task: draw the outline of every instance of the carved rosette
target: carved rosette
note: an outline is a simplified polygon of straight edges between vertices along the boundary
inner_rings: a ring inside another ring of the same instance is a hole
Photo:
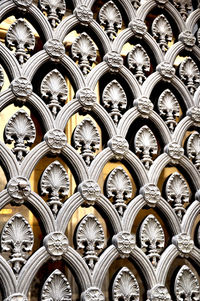
[[[168,154],[171,159],[172,164],[178,164],[180,160],[183,156],[184,154],[184,150],[178,143],[174,141],[174,142],[169,143],[166,147],[165,145],[164,151]]]
[[[158,202],[160,201],[161,195],[160,191],[156,185],[155,184],[147,183],[149,184],[145,184],[142,188],[141,186],[139,193],[142,194],[143,197],[149,207],[155,207]]]
[[[194,132],[194,133],[190,135],[187,144],[187,154],[190,160],[192,160],[192,161],[198,170],[200,171],[200,134],[198,132]]]
[[[180,65],[179,70],[179,72],[181,79],[187,87],[192,96],[194,94],[196,90],[199,85],[200,81],[200,73],[198,68],[196,64],[192,58],[190,57],[185,58]]]
[[[82,4],[82,5],[77,6],[74,11],[75,16],[76,16],[80,23],[81,24],[87,26],[92,22],[93,18],[93,13],[86,5]]]
[[[78,191],[79,191],[82,197],[86,202],[89,205],[93,205],[98,198],[100,197],[101,191],[100,187],[99,186],[94,180],[90,179],[91,180],[86,180],[81,183],[78,187]]]
[[[32,85],[30,81],[24,77],[20,77],[15,79],[11,82],[11,89],[13,93],[17,99],[20,103],[20,104],[24,104],[29,97],[31,96],[33,89]]]
[[[102,101],[105,108],[108,109],[110,115],[116,125],[118,124],[119,120],[122,116],[122,114],[121,113],[126,109],[127,105],[127,98],[124,90],[120,84],[115,80],[113,80],[107,85],[106,86],[104,89],[102,97]]]
[[[189,13],[190,13],[192,9],[193,11],[192,1],[190,0],[173,0],[173,2],[176,8],[177,8],[181,15],[184,21],[186,21],[187,18]]]
[[[200,288],[198,280],[196,276],[187,265],[183,265],[176,276],[174,289],[177,301],[188,300],[192,300],[197,301],[195,300],[200,300]]]
[[[130,27],[132,31],[136,38],[140,38],[140,40],[147,31],[147,27],[143,20],[139,19],[140,18],[135,18],[134,20],[129,23],[129,29]]]
[[[87,33],[84,32],[80,34],[72,44],[71,48],[72,56],[75,61],[78,61],[78,65],[84,75],[86,75],[91,71],[93,62],[97,61],[96,60],[97,55],[95,45],[93,41],[89,36]]]
[[[191,107],[187,112],[187,115],[190,117],[194,124],[194,125],[199,127],[200,125],[200,107],[196,106]]]
[[[63,57],[65,53],[65,49],[64,45],[58,40],[56,39],[53,39],[49,40],[45,43],[44,48],[47,53],[51,59],[52,60],[58,62],[59,62],[62,57]]]
[[[139,98],[134,100],[133,105],[137,107],[137,109],[140,113],[143,118],[149,118],[149,117],[153,111],[153,106],[154,108],[152,101],[151,103],[150,99],[145,96],[143,96]]]
[[[95,151],[99,150],[100,144],[100,136],[97,128],[90,118],[85,118],[80,124],[76,126],[73,136],[73,141],[76,149],[80,149],[81,155],[88,166],[89,166],[95,155]]]
[[[17,7],[23,11],[24,11],[28,10],[31,5],[33,1],[34,0],[13,0],[13,1],[16,5]]]
[[[42,97],[48,102],[48,106],[50,109],[55,119],[57,117],[56,116],[58,112],[61,108],[61,104],[65,103],[66,100],[68,95],[68,90],[66,82],[64,78],[60,72],[58,70],[54,69],[45,76],[42,81],[40,90],[41,90]]]
[[[184,31],[180,33],[178,38],[184,45],[186,50],[188,51],[192,51],[192,49],[196,42],[196,38],[194,36],[191,31],[187,30],[185,31]]]
[[[71,301],[72,299],[72,294],[69,282],[68,281],[64,274],[59,271],[57,268],[47,279],[44,284],[42,289],[41,298],[42,301],[50,301],[48,300],[57,301]]]
[[[117,52],[115,51],[111,51],[113,52],[108,52],[104,57],[103,59],[107,64],[109,68],[109,71],[113,73],[118,72],[122,68],[123,64],[123,59],[121,55]]]
[[[14,141],[14,146],[12,150],[15,155],[16,155],[18,161],[21,163],[21,162],[28,152],[27,147],[31,145],[34,141],[36,136],[36,132],[34,124],[32,120],[29,116],[24,110],[21,109],[15,113],[9,120],[5,127],[4,134],[5,138],[5,142],[10,144]]]
[[[157,154],[158,152],[158,146],[157,141],[153,133],[148,126],[144,125],[146,126],[142,126],[138,131],[135,136],[134,142],[135,148],[136,153],[140,156],[141,156],[141,161],[144,165],[148,171],[153,162],[152,157],[152,156]]]
[[[114,205],[121,217],[123,215],[125,208],[126,210],[126,205],[125,201],[131,198],[132,194],[132,185],[130,179],[128,175],[122,167],[118,167],[112,170],[107,179],[106,188],[106,190],[107,196],[113,200],[114,200]]]
[[[6,35],[6,42],[9,49],[14,50],[15,50],[15,55],[18,60],[20,64],[22,64],[26,62],[30,55],[30,52],[34,49],[35,45],[35,38],[30,27],[26,21],[24,19],[20,18],[15,21],[10,27]]]
[[[82,249],[84,252],[84,259],[88,265],[91,271],[93,271],[95,263],[98,261],[97,250],[102,250],[104,246],[104,232],[102,226],[96,217],[92,214],[87,214],[81,221],[77,229],[76,237],[76,241],[78,249]]]
[[[172,29],[169,22],[163,14],[162,14],[155,18],[152,24],[152,30],[153,36],[159,45],[161,49],[163,52],[164,54],[168,49],[168,42],[171,42],[173,36]]]
[[[86,291],[81,294],[81,301],[103,301],[105,300],[104,296],[102,292],[99,288],[95,287],[91,287],[86,290]]]
[[[135,236],[128,232],[122,231],[124,232],[119,232],[119,233],[113,236],[112,241],[113,244],[117,249],[120,255],[120,257],[124,258],[129,257],[130,253],[133,252],[133,251],[135,247],[136,239],[135,241]]]
[[[67,143],[67,138],[64,132],[60,129],[51,129],[45,134],[44,139],[53,154],[59,154],[66,145]]]
[[[128,57],[128,63],[129,69],[133,71],[134,74],[140,85],[142,85],[146,78],[145,73],[146,75],[146,72],[150,71],[150,59],[145,50],[140,44],[138,44],[132,47],[134,48],[129,52]]]
[[[119,135],[115,136],[108,141],[108,145],[115,156],[116,161],[117,160],[121,160],[125,154],[128,150],[129,149],[129,145],[126,139]]]
[[[55,28],[65,14],[66,10],[66,5],[64,0],[39,0],[39,4],[41,9],[47,16],[52,28]]]
[[[180,107],[178,102],[174,94],[168,89],[165,89],[161,94],[158,100],[158,107],[160,114],[163,118],[171,133],[173,133],[174,130],[177,124],[176,120],[177,119],[175,118],[180,116]]]
[[[46,193],[49,197],[48,201],[48,205],[51,207],[55,217],[57,216],[58,211],[61,206],[62,208],[62,203],[61,201],[64,197],[68,195],[69,191],[69,178],[67,173],[63,166],[57,161],[55,161],[49,165],[45,170],[42,175],[40,182],[40,186],[42,195],[46,195]]]
[[[124,300],[130,301],[129,300],[139,301],[140,292],[138,283],[135,277],[132,273],[128,268],[124,267],[118,273],[115,279],[113,284],[112,291],[113,301]]]
[[[3,71],[1,65],[0,66],[0,92],[4,84],[4,78]]]
[[[12,266],[13,269],[16,274],[18,274],[21,268],[26,262],[26,258],[28,254],[32,249],[34,241],[34,238],[32,230],[28,222],[27,221],[21,214],[17,213],[8,220],[4,227],[2,231],[1,238],[1,247],[3,252],[9,252],[11,253],[9,262]]]
[[[167,289],[164,285],[160,284],[155,285],[152,289],[147,291],[147,296],[148,300],[146,301],[170,301],[172,300],[170,295]]]
[[[104,26],[106,32],[111,41],[113,41],[116,36],[119,29],[121,29],[122,25],[122,17],[120,12],[116,5],[115,5],[113,1],[108,1],[102,6],[99,12],[99,15],[100,25]]]
[[[172,81],[171,80],[175,75],[175,69],[170,63],[166,62],[163,62],[159,64],[156,68],[156,69],[160,74],[163,80],[168,82]]]
[[[155,269],[160,258],[160,254],[164,247],[165,243],[165,237],[163,229],[161,225],[154,215],[148,215],[143,222],[140,229],[140,235],[139,233],[140,239],[141,247],[151,262]]]
[[[77,91],[76,96],[76,97],[80,103],[83,107],[84,110],[90,110],[92,109],[94,105],[97,100],[97,98],[95,92],[90,89],[91,88],[86,87]]]
[[[193,250],[194,246],[194,242],[191,238],[187,233],[180,233],[172,238],[172,242],[177,248],[181,256],[183,256],[188,257],[191,251]]]
[[[2,301],[28,301],[28,298],[24,295],[20,293],[15,293],[11,295]]]
[[[17,176],[19,177],[15,177],[11,178],[7,185],[7,189],[8,193],[12,199],[12,203],[17,206],[18,205],[20,205],[24,203],[24,200],[26,200],[30,194],[31,190],[30,184],[26,177]]]
[[[43,242],[45,247],[46,247],[47,252],[48,252],[53,260],[58,260],[62,259],[62,257],[68,250],[68,240],[66,236],[61,232],[52,232],[45,237]]]
[[[173,208],[178,217],[178,218],[181,223],[182,218],[186,211],[185,206],[189,203],[189,199],[190,195],[188,185],[184,178],[178,172],[174,172],[169,178],[166,185],[166,193],[168,202],[172,203]]]

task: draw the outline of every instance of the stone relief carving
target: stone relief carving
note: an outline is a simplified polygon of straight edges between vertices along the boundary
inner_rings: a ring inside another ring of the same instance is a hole
[[[161,75],[163,80],[167,82],[170,82],[171,80],[175,75],[175,68],[171,65],[170,64],[170,63],[163,61],[165,62],[163,62],[158,65],[157,65],[156,69],[160,74]]]
[[[168,42],[171,42],[172,40],[173,35],[171,26],[170,24],[164,15],[162,14],[155,18],[152,24],[152,30],[153,36],[158,43],[160,47],[164,54],[168,49]]]
[[[149,207],[155,207],[158,202],[160,201],[161,195],[160,191],[156,185],[151,183],[147,184],[146,184],[142,187],[140,189],[139,193],[142,194],[143,197]]]
[[[21,162],[28,152],[27,147],[31,145],[34,141],[36,136],[36,132],[34,124],[32,120],[26,112],[22,109],[21,109],[15,113],[9,120],[5,127],[4,134],[6,143],[10,144],[14,141],[14,146],[12,150],[14,154],[15,154],[18,161]]]
[[[33,1],[34,0],[13,0],[13,1],[17,6],[17,7],[23,11],[24,11],[28,10],[31,5]]]
[[[200,107],[196,106],[192,106],[189,110],[188,108],[187,115],[188,116],[189,116],[193,122],[193,124],[197,126],[198,128],[200,125]]]
[[[30,27],[26,21],[24,19],[20,18],[15,21],[10,27],[6,35],[6,42],[9,49],[14,50],[15,50],[15,55],[18,60],[20,64],[22,64],[27,61],[30,55],[30,52],[34,49],[35,45],[35,38]]]
[[[169,178],[166,185],[166,193],[168,202],[172,203],[172,206],[180,222],[181,222],[183,216],[186,210],[185,207],[189,202],[189,197],[190,195],[188,186],[184,178],[179,173],[175,172]]]
[[[42,301],[46,301],[50,300],[55,301],[53,300],[60,301],[64,300],[66,301],[70,301],[72,300],[72,296],[71,289],[69,283],[67,279],[63,273],[57,269],[47,278],[47,279],[44,284],[42,289],[41,298]]]
[[[180,115],[180,107],[178,102],[174,94],[168,89],[165,89],[161,94],[158,100],[158,107],[160,114],[163,118],[166,124],[169,128],[169,129],[172,134],[177,124],[176,120]]]
[[[61,201],[64,197],[68,195],[69,191],[69,178],[67,173],[63,166],[57,161],[55,161],[49,165],[45,170],[42,175],[40,182],[41,191],[42,195],[48,195],[49,199],[48,200],[48,204],[51,208],[54,215],[56,217],[60,207],[62,207],[62,203]]]
[[[5,299],[3,300],[5,301],[28,301],[27,297],[24,295],[20,293],[15,293],[11,295],[7,298]]]
[[[93,107],[97,99],[95,92],[90,89],[91,88],[86,87],[77,91],[76,96],[76,97],[80,103],[83,107],[83,108],[86,112],[87,110],[90,111]]]
[[[52,61],[59,62],[62,57],[64,56],[65,52],[65,48],[63,44],[58,40],[54,38],[53,39],[49,39],[46,43],[45,42],[44,49],[47,53],[51,59]]]
[[[42,11],[46,13],[49,21],[53,29],[54,28],[60,23],[60,22],[66,11],[66,5],[64,0],[39,0],[39,4]]]
[[[181,79],[185,84],[192,95],[194,94],[196,90],[199,85],[200,81],[200,73],[198,68],[196,64],[191,57],[187,57],[189,58],[184,59],[180,65],[179,70],[179,72]]]
[[[159,260],[161,251],[163,250],[165,243],[165,237],[163,229],[161,225],[154,215],[151,214],[146,217],[141,226],[140,231],[140,235],[139,233],[140,239],[141,247],[151,262],[155,269],[157,266],[157,264]]]
[[[4,76],[3,71],[1,65],[0,66],[0,92],[4,84]]]
[[[109,175],[107,179],[106,188],[106,190],[108,198],[110,198],[114,200],[114,205],[121,217],[123,215],[125,208],[126,210],[126,205],[125,200],[130,199],[132,195],[132,185],[130,179],[128,175],[122,167],[118,167],[114,169],[113,169]]]
[[[122,116],[123,115],[121,113],[126,109],[127,105],[127,98],[124,90],[120,84],[115,79],[105,86],[102,97],[102,101],[104,106],[109,112],[109,114],[113,120],[116,125],[118,124],[119,120]]]
[[[50,254],[52,259],[54,260],[58,260],[62,259],[62,255],[66,253],[68,250],[68,240],[66,236],[61,232],[53,232],[49,234],[44,238],[44,244],[48,253]]]
[[[198,45],[200,48],[200,29],[198,29],[197,34],[197,39]]]
[[[1,247],[3,252],[7,252],[11,253],[9,262],[12,266],[13,269],[16,274],[18,274],[21,268],[26,262],[26,258],[28,254],[32,249],[34,241],[34,238],[32,230],[28,222],[27,221],[21,214],[17,213],[9,219],[3,228],[1,235]]]
[[[195,45],[196,39],[192,33],[191,31],[187,30],[185,31],[184,31],[180,33],[178,39],[179,37],[179,39],[184,45],[186,50],[188,51],[192,51],[192,47]]]
[[[105,30],[111,41],[113,41],[116,36],[119,29],[121,29],[122,25],[122,19],[121,14],[119,10],[112,0],[108,2],[106,2],[101,8],[99,12],[99,15],[100,25],[104,26]]]
[[[119,135],[115,136],[113,138],[108,141],[108,145],[111,149],[115,156],[116,161],[117,160],[121,160],[127,151],[128,151],[129,145],[126,139]]]
[[[121,69],[123,65],[123,59],[121,55],[117,52],[116,51],[113,51],[109,52],[105,55],[103,59],[107,64],[109,68],[109,71],[112,73],[119,72],[120,68]]]
[[[171,159],[171,163],[174,164],[178,164],[180,159],[182,158],[184,154],[184,149],[175,141],[173,141],[171,142],[164,147],[164,151],[168,154]]]
[[[89,166],[94,157],[96,150],[98,150],[100,146],[100,136],[96,126],[92,121],[90,118],[85,118],[75,129],[73,136],[73,141],[76,149],[80,149],[81,153],[82,156],[87,165]]]
[[[27,79],[24,77],[20,77],[18,78],[17,78],[12,81],[10,86],[12,91],[20,105],[23,105],[30,96],[32,93],[33,88],[31,82]]]
[[[127,267],[124,267],[121,269],[120,270],[115,278],[113,285],[112,290],[113,301],[125,300],[130,301],[130,300],[139,301],[140,292],[138,283],[135,277],[132,273]]]
[[[153,104],[147,97],[143,96],[134,100],[133,105],[137,107],[138,111],[139,111],[143,118],[149,118],[149,117],[151,114],[153,110],[154,105]]]
[[[198,170],[200,171],[200,136],[198,132],[194,132],[194,133],[190,135],[188,140],[187,143],[187,154],[190,160],[192,160],[192,161]]]
[[[162,301],[160,300],[165,301],[163,300],[167,301],[171,301],[171,297],[166,287],[164,287],[164,285],[159,284],[155,286],[150,290],[148,290],[147,295],[148,298],[147,301]]]
[[[142,162],[148,171],[153,162],[152,157],[152,155],[156,155],[158,152],[158,147],[156,139],[153,133],[148,126],[144,125],[146,126],[142,126],[136,134],[135,137],[134,142],[136,153],[142,156],[141,162]]]
[[[184,265],[183,265],[179,271],[176,277],[175,282],[174,289],[177,300],[177,301],[188,300],[199,300],[200,296],[200,287],[196,276],[195,275],[188,266]]]
[[[90,180],[83,181],[78,187],[78,191],[79,191],[82,197],[86,202],[89,205],[94,205],[95,202],[100,196],[101,191],[99,186],[94,180],[90,179]]]
[[[67,143],[67,138],[64,132],[60,129],[51,129],[45,134],[44,139],[49,147],[51,152],[54,154],[59,154],[66,145]]]
[[[138,18],[135,18],[134,20],[129,23],[129,26],[136,37],[141,39],[143,36],[147,31],[147,27],[144,21]]]
[[[139,44],[136,45],[132,47],[134,48],[129,52],[128,57],[128,65],[130,70],[132,70],[140,85],[142,85],[146,78],[145,74],[150,71],[150,61],[149,57],[143,47]]]
[[[73,59],[77,61],[78,61],[79,68],[80,68],[84,75],[87,75],[92,68],[92,64],[96,61],[97,54],[96,53],[95,45],[93,41],[88,35],[88,34],[84,32],[80,34],[72,44],[71,50]]]
[[[91,287],[86,290],[86,291],[81,294],[81,301],[95,301],[93,300],[103,301],[105,300],[104,296],[100,289],[96,287]]]
[[[128,232],[124,231],[120,232],[117,233],[119,234],[114,235],[112,239],[112,242],[113,244],[117,249],[119,253],[120,257],[124,258],[129,257],[130,253],[134,250],[136,241],[135,236]]]
[[[96,262],[98,261],[97,250],[102,250],[104,246],[104,232],[102,226],[96,217],[92,214],[88,214],[83,218],[78,226],[76,236],[76,241],[78,249],[82,249],[84,252],[84,258],[90,269],[92,271]]]
[[[80,21],[81,24],[87,26],[92,22],[93,17],[93,13],[86,5],[82,4],[80,5],[79,5],[75,8],[74,13],[79,21]]]
[[[186,21],[187,17],[188,17],[188,13],[193,9],[192,5],[192,1],[190,0],[173,0],[173,2],[175,6],[179,11],[184,21]]]
[[[48,106],[50,109],[55,119],[57,117],[56,116],[58,112],[61,108],[61,104],[64,104],[67,98],[68,94],[68,90],[66,82],[64,78],[58,70],[54,69],[45,76],[42,81],[40,90],[41,90],[42,97],[48,102]]]
[[[30,184],[26,177],[19,176],[17,177],[15,177],[11,178],[7,185],[7,189],[8,193],[12,199],[12,203],[17,206],[18,205],[20,205],[24,203],[24,200],[26,200],[30,194],[31,190]]]
[[[172,240],[172,244],[173,242],[176,246],[181,256],[183,256],[188,257],[189,253],[193,250],[194,244],[194,242],[187,233],[179,233],[179,234],[173,237]]]

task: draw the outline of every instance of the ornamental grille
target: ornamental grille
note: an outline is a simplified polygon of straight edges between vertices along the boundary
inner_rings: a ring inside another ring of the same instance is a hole
[[[61,301],[65,300],[100,301],[106,300],[123,301],[196,301],[200,300],[199,266],[200,262],[200,107],[199,103],[200,93],[200,7],[197,0],[118,0],[114,1],[98,0],[0,0],[0,114],[1,120],[0,131],[0,189],[0,246],[0,299],[6,301]]]

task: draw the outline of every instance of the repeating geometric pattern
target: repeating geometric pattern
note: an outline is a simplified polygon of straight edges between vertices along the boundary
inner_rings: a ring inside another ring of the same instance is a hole
[[[200,103],[200,31],[198,27],[200,20],[200,9],[196,1],[164,0],[121,0],[115,1],[75,0],[71,1],[57,0],[0,0],[0,22],[11,16],[15,18],[0,45],[0,90],[3,86],[6,72],[11,85],[0,93],[0,111],[14,103],[18,110],[11,116],[4,129],[4,141],[0,141],[0,159],[7,178],[7,185],[0,193],[0,210],[10,204],[18,208],[18,212],[5,222],[1,232],[0,277],[3,300],[31,300],[30,290],[38,271],[48,262],[53,262],[55,267],[42,283],[37,300],[144,300],[200,300],[199,268],[200,264],[200,176]],[[39,221],[44,234],[37,249],[32,251],[37,240],[29,222],[20,212],[21,205],[29,208]],[[86,206],[88,212],[73,230],[74,244],[66,231],[73,215],[79,208]],[[41,172],[37,191],[30,185],[30,178],[36,167],[46,156],[52,160]],[[62,267],[64,263],[70,269],[79,289],[75,292]],[[67,130],[70,121],[77,113],[83,117],[76,125],[73,133]],[[42,141],[39,137],[35,118],[42,128]],[[75,189],[71,194],[72,175],[76,182]],[[105,292],[104,285],[109,275],[111,279]],[[70,93],[67,79],[73,88],[74,96]],[[75,30],[73,41],[69,40],[70,34]],[[104,180],[105,166],[110,168]],[[26,111],[25,107],[29,108],[30,114]]]

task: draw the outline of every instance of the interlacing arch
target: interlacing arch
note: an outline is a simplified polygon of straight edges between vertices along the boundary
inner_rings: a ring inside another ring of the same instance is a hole
[[[4,301],[51,301],[73,300],[92,301],[96,300],[133,301],[200,301],[200,283],[199,279],[200,261],[200,97],[200,6],[192,0],[40,0],[2,0],[0,6],[0,116],[2,120],[0,127],[0,276],[0,299]]]

